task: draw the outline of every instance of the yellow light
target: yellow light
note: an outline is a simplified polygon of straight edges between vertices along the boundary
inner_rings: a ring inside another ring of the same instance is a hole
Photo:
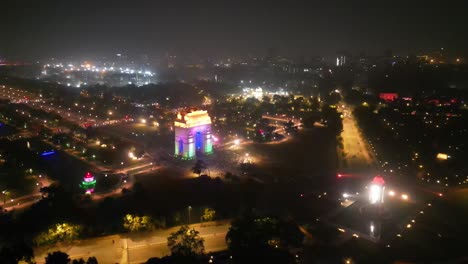
[[[391,192],[390,190],[388,194],[393,197],[394,195],[395,197],[395,193],[392,189]]]
[[[446,154],[444,153],[438,153],[436,157],[438,158],[436,159],[442,160],[446,160],[450,157]]]
[[[144,124],[146,124],[147,120],[146,122],[146,119],[141,119],[141,123]]]
[[[406,226],[408,229],[412,227],[412,225],[411,224],[407,224],[407,226]]]
[[[401,197],[403,200],[408,200],[408,198],[409,198],[407,194],[402,194]]]
[[[133,160],[137,159],[133,152],[129,151],[128,156],[130,158]]]

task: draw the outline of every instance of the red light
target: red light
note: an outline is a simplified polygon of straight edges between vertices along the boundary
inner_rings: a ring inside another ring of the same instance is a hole
[[[442,193],[438,193],[438,196],[441,197],[444,195]]]
[[[341,178],[342,176],[342,174],[337,174],[338,178]]]
[[[373,179],[372,183],[379,185],[384,185],[385,183],[385,182],[382,176],[378,175]]]

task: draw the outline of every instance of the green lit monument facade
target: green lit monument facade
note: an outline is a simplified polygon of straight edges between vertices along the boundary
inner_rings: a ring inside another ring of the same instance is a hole
[[[174,122],[175,134],[175,156],[185,159],[193,159],[198,155],[209,154],[213,152],[213,141],[211,133],[211,119],[206,110],[189,109],[184,111],[178,112],[176,121]]]

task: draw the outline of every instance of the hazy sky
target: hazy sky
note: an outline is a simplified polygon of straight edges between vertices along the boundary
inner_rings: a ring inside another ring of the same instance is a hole
[[[397,53],[439,49],[443,46],[447,51],[468,53],[468,1],[417,1],[413,0],[399,1],[374,0],[370,1],[347,0],[343,1],[273,1],[218,1],[190,0],[185,1],[131,0],[124,1],[84,0],[0,0],[0,57],[38,58],[69,55],[97,55],[121,53],[146,54],[160,54],[170,50],[201,55],[245,54],[249,53],[264,55],[269,47],[275,48],[280,54],[297,55],[332,55],[341,50],[356,52],[364,51],[370,54],[382,54],[385,49],[390,48]]]

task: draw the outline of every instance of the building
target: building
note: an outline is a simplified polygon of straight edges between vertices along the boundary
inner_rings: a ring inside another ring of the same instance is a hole
[[[178,111],[177,118],[174,123],[175,133],[175,156],[185,159],[192,159],[199,155],[208,154],[212,153],[213,149],[211,130],[211,119],[207,112],[208,111],[200,110],[193,108],[185,111]]]

